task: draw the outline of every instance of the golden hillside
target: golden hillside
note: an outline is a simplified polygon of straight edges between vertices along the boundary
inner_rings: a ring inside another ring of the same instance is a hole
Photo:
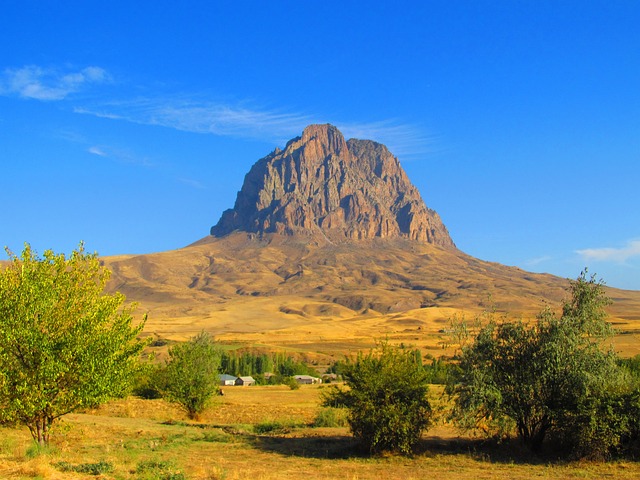
[[[259,236],[238,232],[222,238],[209,237],[183,249],[153,254],[104,258],[105,264],[114,272],[109,287],[122,292],[149,313],[146,332],[172,339],[183,339],[205,329],[221,340],[304,352],[334,355],[368,347],[383,338],[419,346],[437,356],[441,354],[451,319],[461,315],[470,320],[482,310],[494,308],[513,317],[532,318],[546,305],[558,308],[566,293],[567,281],[550,275],[528,273],[520,269],[479,260],[454,249],[402,239],[377,239],[339,244],[274,234]],[[637,322],[640,318],[640,292],[609,289],[614,302],[610,310],[615,326],[621,330],[615,345],[627,354],[640,353]]]

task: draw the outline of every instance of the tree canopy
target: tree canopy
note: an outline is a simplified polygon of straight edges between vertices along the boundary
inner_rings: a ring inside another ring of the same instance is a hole
[[[207,407],[212,399],[219,391],[219,379],[220,353],[211,336],[206,332],[202,332],[187,342],[174,345],[169,351],[169,359],[160,373],[160,390],[164,398],[179,405],[191,419],[197,418]]]
[[[134,326],[132,314],[135,306],[123,306],[126,297],[119,293],[109,295],[103,292],[111,272],[102,266],[96,254],[85,253],[83,244],[68,257],[47,249],[41,259],[27,243],[20,257],[8,252],[11,262],[0,274],[0,421],[17,422],[27,426],[35,440],[42,444],[48,443],[52,423],[61,416],[84,407],[94,406],[126,392],[145,343],[137,338],[144,325],[144,319]]]

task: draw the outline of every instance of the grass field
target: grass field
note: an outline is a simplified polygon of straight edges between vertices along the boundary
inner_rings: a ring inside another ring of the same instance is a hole
[[[40,452],[34,447],[26,428],[4,428],[0,430],[0,478],[7,479],[204,479],[353,479],[452,479],[613,478],[630,479],[640,478],[640,463],[630,462],[595,463],[591,462],[557,462],[531,455],[517,444],[490,445],[466,436],[461,436],[449,425],[436,424],[424,437],[414,457],[387,456],[371,458],[359,452],[346,427],[316,429],[312,424],[320,408],[319,399],[323,386],[303,386],[297,390],[277,386],[273,387],[230,387],[225,389],[225,395],[196,422],[191,422],[177,409],[161,400],[124,399],[112,402],[94,410],[66,416],[56,427],[50,449]],[[434,389],[434,403],[441,402],[438,391]]]

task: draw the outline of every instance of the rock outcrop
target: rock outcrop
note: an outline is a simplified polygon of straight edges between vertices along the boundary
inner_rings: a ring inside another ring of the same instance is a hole
[[[260,234],[273,232],[288,235],[320,235],[333,242],[375,238],[406,238],[450,248],[456,248],[437,213],[426,207],[417,189],[412,185],[398,161],[384,145],[369,140],[345,139],[336,127],[329,125],[311,125],[305,129],[302,135],[289,141],[284,150],[277,149],[257,162],[246,176],[233,208],[225,211],[217,224],[210,229],[213,236],[221,237],[237,230]]]

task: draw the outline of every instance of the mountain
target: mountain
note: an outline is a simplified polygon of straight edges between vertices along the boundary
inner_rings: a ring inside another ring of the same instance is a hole
[[[220,220],[210,231],[213,236],[222,237],[236,230],[261,234],[276,233],[288,235],[319,236],[334,242],[379,238],[405,238],[455,248],[447,230],[436,212],[427,208],[418,191],[410,182],[398,161],[384,145],[368,140],[345,139],[338,129],[330,125],[313,125],[306,128],[301,137],[291,140],[282,152],[279,148],[257,162],[246,176],[233,208],[224,212]]]
[[[348,140],[332,125],[311,125],[297,138],[258,161],[246,176],[233,208],[224,212],[208,236],[183,249],[153,254],[104,258],[105,265],[113,271],[109,289],[118,290],[150,313],[145,332],[179,340],[205,329],[224,341],[333,356],[374,345],[376,339],[386,338],[420,347],[436,356],[442,353],[453,318],[470,320],[483,309],[531,320],[545,306],[559,307],[569,281],[549,275],[528,273],[523,270],[473,258],[457,249],[437,213],[427,207],[398,162],[385,146],[368,140]],[[622,330],[615,347],[635,354],[640,316],[640,292],[608,290],[615,303],[610,311],[616,326]]]

